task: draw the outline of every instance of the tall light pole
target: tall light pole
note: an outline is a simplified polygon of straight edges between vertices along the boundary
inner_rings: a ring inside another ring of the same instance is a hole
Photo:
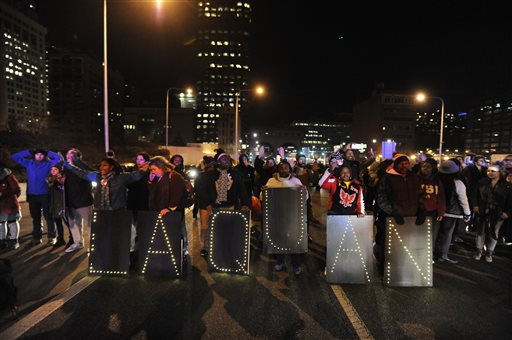
[[[242,89],[235,92],[235,144],[234,142],[235,148],[235,153],[239,153],[239,97],[242,91],[243,92],[251,92],[255,91],[258,95],[262,95],[265,93],[265,89],[261,86],[257,86],[259,87],[248,89]]]
[[[168,137],[169,119],[169,94],[171,90],[174,90],[183,91],[183,88],[171,87],[167,89],[166,94],[166,121],[165,128],[166,144],[166,148],[168,148]],[[191,88],[187,88],[186,90],[187,94],[191,94],[192,93],[192,89]]]
[[[107,37],[107,0],[104,0],[104,59],[103,63],[104,69],[104,128],[105,150],[105,155],[109,151],[110,147],[109,146],[109,125],[108,102],[108,68]]]
[[[433,97],[428,97],[430,98],[437,99],[441,101],[441,113],[440,130],[439,151],[439,164],[441,164],[442,160],[443,137],[444,125],[444,110],[445,104],[443,98],[439,97],[437,97],[431,96]],[[416,99],[421,102],[422,102],[426,100],[426,95],[422,93],[418,93],[420,94],[417,94]]]

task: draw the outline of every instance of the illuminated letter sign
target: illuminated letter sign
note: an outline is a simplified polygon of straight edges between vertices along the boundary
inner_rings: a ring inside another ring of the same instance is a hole
[[[269,254],[291,253],[293,254],[302,253],[306,253],[308,249],[307,230],[307,213],[306,202],[307,194],[305,189],[301,188],[271,188],[263,190],[262,204],[264,231],[264,246]]]
[[[389,286],[413,286],[417,287],[424,286],[430,287],[433,285],[432,274],[432,263],[431,240],[432,219],[428,217],[423,225],[417,226],[415,223],[415,217],[404,217],[405,223],[402,225],[397,225],[393,218],[387,218],[386,222],[387,226],[385,248],[385,264],[384,283]]]
[[[372,263],[373,257],[372,249],[373,237],[373,216],[367,216],[360,218],[354,215],[331,215],[327,217],[327,243],[326,266],[326,280],[331,283],[370,283],[373,267]]]
[[[211,216],[209,229],[210,239],[208,261],[210,271],[228,272],[249,275],[250,239],[250,211],[214,209]]]
[[[90,251],[89,262],[89,274],[98,275],[127,276],[129,268],[130,234],[132,216],[131,212],[123,210],[116,210],[114,211],[94,211],[91,229]]]
[[[138,244],[139,263],[139,274],[144,275],[174,277],[182,277],[182,252],[181,225],[182,213],[177,211],[171,212],[161,217],[158,212],[148,211],[138,211],[137,223],[140,236]]]

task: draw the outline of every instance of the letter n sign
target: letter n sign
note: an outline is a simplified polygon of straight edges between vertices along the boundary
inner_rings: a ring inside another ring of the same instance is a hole
[[[387,218],[386,223],[385,262],[384,285],[390,286],[432,287],[433,283],[432,273],[433,269],[432,260],[432,244],[431,240],[432,218],[428,216],[423,225],[415,225],[416,217],[404,217],[404,225],[398,225],[393,218]]]

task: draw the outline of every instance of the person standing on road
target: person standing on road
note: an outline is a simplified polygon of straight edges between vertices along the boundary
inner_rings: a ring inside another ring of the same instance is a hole
[[[50,193],[50,213],[53,220],[56,225],[57,233],[57,242],[53,246],[55,249],[66,244],[64,237],[64,229],[63,224],[65,217],[65,186],[66,176],[63,172],[63,164],[60,162],[51,167],[50,175],[47,179],[47,181]]]
[[[54,152],[41,149],[36,149],[32,153],[28,150],[19,152],[12,155],[12,159],[27,169],[27,200],[29,204],[29,209],[33,222],[32,241],[31,245],[34,246],[42,243],[42,225],[41,217],[42,213],[47,223],[48,235],[48,244],[53,245],[57,242],[56,237],[55,224],[51,218],[49,209],[50,201],[49,190],[45,179],[49,176],[51,167],[60,161],[63,161],[62,156]],[[31,159],[26,158],[31,157]]]
[[[141,152],[136,155],[136,165],[139,170],[146,172],[145,176],[139,180],[132,183],[127,186],[128,190],[127,197],[127,209],[132,211],[133,216],[131,228],[131,239],[130,250],[132,258],[135,256],[136,246],[136,238],[140,231],[137,231],[137,216],[139,211],[148,211],[148,200],[149,194],[148,190],[149,168],[150,156],[145,152]]]
[[[453,161],[449,160],[443,162],[439,168],[440,178],[442,184],[445,192],[446,211],[441,222],[440,233],[438,240],[440,252],[439,262],[445,262],[454,264],[459,262],[448,257],[449,248],[451,243],[453,233],[457,225],[462,218],[464,222],[469,222],[471,215],[470,207],[468,202],[466,188],[462,180],[459,166]]]
[[[299,179],[291,175],[292,171],[292,167],[289,163],[285,161],[281,161],[278,166],[278,172],[271,178],[268,181],[263,188],[277,188],[294,187],[299,188],[304,187]],[[294,273],[297,275],[301,274],[302,270],[301,267],[302,258],[302,254],[289,254],[290,256],[292,265],[294,269]],[[275,254],[277,262],[273,269],[279,272],[285,270],[285,254]],[[306,189],[307,198],[309,198],[309,195]]]
[[[436,255],[437,248],[436,247],[437,238],[444,215],[446,211],[446,207],[444,187],[438,176],[437,162],[432,158],[427,158],[426,160],[419,163],[417,176],[419,177],[420,187],[422,193],[421,208],[425,213],[426,216],[430,216],[432,219],[432,254]]]
[[[66,246],[66,252],[71,252],[80,249],[84,246],[84,242],[83,229],[87,230],[90,235],[91,229],[93,199],[92,194],[92,187],[91,182],[80,177],[72,171],[65,169],[66,180],[64,185],[65,189],[65,203],[66,217],[69,224],[70,238]],[[82,159],[82,154],[80,150],[76,148],[70,148],[66,154],[66,159],[68,163],[85,171],[93,171]],[[71,249],[70,248],[73,244],[79,244]]]
[[[197,189],[202,201],[201,205],[206,207],[208,214],[208,221],[211,216],[213,208],[218,208],[236,210],[240,209],[245,211],[249,211],[249,197],[247,194],[240,175],[236,170],[231,167],[232,164],[231,157],[219,148],[215,157],[217,167],[215,171],[209,171],[205,172],[204,181]]]
[[[253,196],[254,180],[255,174],[255,169],[250,165],[248,157],[246,154],[240,154],[239,159],[239,164],[233,168],[241,174],[242,182],[246,190],[247,196],[252,197]]]
[[[475,260],[480,260],[484,252],[484,243],[486,247],[485,262],[492,262],[492,256],[497,243],[499,232],[505,220],[510,218],[512,210],[512,190],[510,184],[506,182],[501,174],[501,166],[496,164],[490,166],[487,170],[487,178],[482,179],[474,193],[473,202],[474,202],[473,211],[480,216],[480,224],[477,229],[476,242],[477,253],[473,256]]]
[[[416,225],[422,225],[425,220],[425,214],[420,208],[421,191],[418,177],[410,171],[410,163],[408,157],[402,154],[397,153],[394,157],[393,166],[387,169],[379,184],[376,201],[379,208],[379,216],[377,220],[377,233],[375,239],[376,246],[375,253],[379,266],[379,271],[383,273],[384,265],[384,252],[386,229],[386,217],[393,217],[398,225],[404,225],[404,217],[409,217],[416,216]]]
[[[21,218],[21,210],[18,198],[21,194],[21,189],[17,179],[10,169],[6,168],[3,163],[0,162],[0,250],[7,248],[11,250],[17,249],[20,246],[18,240],[20,228],[19,221]]]
[[[180,174],[185,181],[190,185],[190,180],[188,176],[185,171],[184,160],[183,155],[176,154],[171,157],[170,161],[173,165],[176,172]],[[184,254],[188,256],[188,235],[185,216],[185,206],[180,206],[179,208],[182,214],[182,222],[181,226],[183,238],[184,246]]]
[[[362,218],[365,214],[365,210],[362,185],[356,180],[352,179],[351,169],[347,166],[341,165],[334,168],[329,168],[324,174],[320,180],[322,188],[330,192],[327,215],[356,215]]]
[[[200,173],[195,181],[196,197],[198,207],[200,216],[200,239],[201,247],[200,256],[206,257],[208,253],[209,237],[208,229],[209,223],[209,211],[206,209],[209,203],[206,196],[204,196],[204,193],[207,189],[207,182],[208,172],[216,171],[216,165],[214,157],[208,156],[203,156],[204,166],[204,170]]]
[[[258,155],[254,161],[254,166],[256,174],[254,188],[254,195],[258,197],[260,196],[261,187],[270,179],[277,170],[277,168],[274,157],[270,156],[264,160],[265,148],[261,145],[258,150]]]

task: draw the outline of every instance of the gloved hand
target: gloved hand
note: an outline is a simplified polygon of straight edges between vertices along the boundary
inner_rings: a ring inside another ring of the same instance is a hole
[[[395,222],[399,225],[403,225],[405,222],[402,216],[398,211],[394,210],[393,209],[392,216],[395,220]]]
[[[425,222],[426,216],[424,211],[423,210],[419,210],[416,218],[415,223],[417,225],[421,225]]]

